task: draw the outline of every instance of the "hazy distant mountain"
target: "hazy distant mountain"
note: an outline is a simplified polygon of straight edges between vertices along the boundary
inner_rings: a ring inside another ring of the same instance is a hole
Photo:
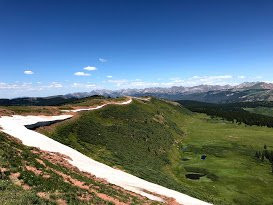
[[[220,86],[222,85],[202,85],[190,87],[176,86],[168,88],[156,87],[152,88],[138,89],[124,89],[116,91],[104,90],[96,90],[89,93],[84,93],[85,97],[89,95],[101,95],[114,97],[127,95],[134,96],[152,96],[172,100],[193,100],[206,102],[221,103],[237,102],[256,101],[273,101],[273,84],[269,83],[261,82],[247,82],[239,85],[234,86],[228,85]]]
[[[223,86],[215,85],[198,85],[200,86],[188,87],[179,86],[175,86],[168,88],[156,87],[140,89],[124,89],[115,91],[107,90],[96,90],[84,94],[91,95],[89,94],[95,95],[93,94],[100,95],[108,95],[112,97],[127,95],[133,96],[137,96],[150,95],[160,97],[161,95],[164,99],[165,94],[166,95],[174,96],[183,94],[199,93],[218,90],[224,90],[232,88],[232,86],[228,85]]]
[[[246,102],[257,101],[273,101],[273,83],[257,82],[246,82],[239,85],[234,86],[228,85],[220,86],[222,85],[200,85],[191,87],[175,86],[168,88],[157,87],[140,89],[123,89],[114,91],[110,90],[94,90],[90,92],[82,92],[44,98],[19,98],[10,100],[8,99],[0,99],[0,105],[58,105],[70,102],[76,99],[87,97],[95,95],[100,95],[109,97],[130,96],[152,96],[172,100],[191,100],[214,103]]]
[[[221,103],[237,102],[256,101],[273,101],[273,83],[257,82],[247,82],[239,85],[234,86],[228,85],[220,86],[222,85],[202,85],[190,87],[176,86],[168,88],[162,88],[158,87],[141,89],[126,89],[115,91],[103,90],[93,91],[88,94],[96,94],[114,97],[126,95],[135,96],[152,96],[172,100],[193,100],[206,102]]]

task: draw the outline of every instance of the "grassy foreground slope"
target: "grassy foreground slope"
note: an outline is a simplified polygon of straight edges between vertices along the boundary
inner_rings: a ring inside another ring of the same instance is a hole
[[[122,106],[111,105],[99,110],[82,113],[78,118],[62,123],[56,127],[55,131],[47,134],[57,140],[76,149],[85,154],[99,161],[126,171],[142,178],[216,204],[273,204],[272,196],[273,192],[272,188],[273,180],[270,163],[259,160],[254,157],[256,151],[262,149],[265,143],[270,150],[273,144],[273,129],[264,127],[240,125],[225,121],[211,118],[203,114],[194,114],[180,106],[153,99],[149,103],[136,100],[130,105]],[[187,179],[186,174],[200,174],[200,180]],[[201,160],[201,155],[206,155],[206,160]]]
[[[66,162],[63,158],[57,154],[44,152],[34,148],[30,148],[23,145],[18,141],[13,138],[6,135],[7,134],[0,133],[0,205],[43,204],[108,204],[159,204],[142,197],[131,193],[110,184],[93,176],[81,172]]]

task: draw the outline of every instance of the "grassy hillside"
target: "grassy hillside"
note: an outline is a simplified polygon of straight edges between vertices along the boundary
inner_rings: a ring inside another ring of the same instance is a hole
[[[117,103],[126,101],[129,98],[125,97],[112,98],[108,98],[101,96],[92,96],[90,97],[84,98],[76,100],[72,102],[64,104],[61,106],[59,106],[60,109],[65,110],[69,110],[81,107],[89,107],[101,105],[108,103]]]
[[[170,148],[177,146],[179,142],[177,141],[182,139],[183,133],[170,118],[173,111],[175,115],[184,113],[179,107],[160,102],[162,101],[153,100],[153,104],[137,101],[128,106],[120,106],[112,105],[108,106],[104,109],[91,112],[82,113],[81,117],[76,120],[66,122],[61,126],[57,127],[55,133],[48,133],[51,137],[65,144],[73,147],[85,154],[95,159],[115,167],[126,170],[134,174],[143,178],[149,178],[149,180],[159,182],[163,184],[171,186],[177,183],[174,180],[170,179],[167,174],[159,172],[161,168],[166,166],[170,163],[169,154]]]
[[[273,117],[273,108],[271,107],[256,107],[254,108],[244,108],[245,110],[251,113],[255,113],[257,114],[264,115],[268,116]]]
[[[273,176],[271,172],[271,164],[267,161],[262,161],[255,158],[255,152],[262,149],[265,143],[272,151],[273,141],[273,129],[264,127],[240,125],[218,119],[212,119],[208,116],[203,114],[195,114],[176,105],[153,99],[149,103],[136,100],[130,105],[122,106],[108,106],[100,110],[83,113],[78,118],[60,124],[54,131],[46,134],[59,141],[74,148],[87,155],[97,160],[126,171],[148,180],[216,204],[273,204],[272,193]],[[186,177],[201,177],[195,180]],[[202,155],[206,156],[205,160],[200,159]]]
[[[69,103],[64,104],[66,105],[81,106],[91,106],[95,105],[104,104],[106,102],[122,102],[126,100],[128,98],[126,97],[110,98],[107,98],[103,96],[96,95],[94,96],[88,97],[79,99]]]
[[[15,204],[13,205],[26,204],[110,204],[115,204],[119,203],[132,204],[158,204],[148,200],[143,197],[133,194],[122,189],[109,184],[90,175],[84,174],[71,166],[60,156],[48,153],[32,148],[28,148],[12,138],[4,134],[0,133],[0,204],[6,205]]]
[[[34,114],[45,115],[57,115],[61,114],[59,107],[47,106],[0,106],[0,116],[5,115],[30,115]]]

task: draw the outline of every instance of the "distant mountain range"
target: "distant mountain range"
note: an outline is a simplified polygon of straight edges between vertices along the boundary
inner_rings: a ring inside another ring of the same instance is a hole
[[[220,85],[202,85],[190,87],[175,86],[168,88],[156,87],[152,88],[138,89],[124,89],[116,91],[106,90],[95,90],[88,93],[79,93],[71,94],[71,96],[76,97],[86,97],[92,95],[100,95],[113,97],[124,96],[152,96],[165,99],[172,100],[192,100],[205,102],[216,103],[248,102],[259,101],[273,101],[273,83],[257,82],[246,82],[235,86],[227,85],[222,86]]]
[[[66,95],[54,96],[43,98],[27,98],[5,99],[0,99],[0,105],[6,106],[9,105],[58,105],[68,103],[74,100],[81,98],[89,97],[95,95],[99,95],[107,97],[132,96],[152,96],[165,99],[172,100],[190,100],[213,103],[226,103],[243,102],[266,101],[273,101],[273,83],[257,82],[246,82],[235,86],[227,85],[222,86],[220,85],[200,85],[191,87],[175,86],[168,88],[157,87],[141,89],[123,89],[114,91],[110,90],[94,90],[90,92],[83,92],[68,94]]]

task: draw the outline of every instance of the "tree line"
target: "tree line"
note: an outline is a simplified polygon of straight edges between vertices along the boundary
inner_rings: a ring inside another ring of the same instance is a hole
[[[243,109],[246,107],[256,107],[261,105],[261,104],[265,105],[267,103],[263,102],[239,103],[223,104],[218,104],[208,103],[193,101],[177,101],[186,108],[194,112],[204,113],[213,117],[220,117],[223,119],[234,122],[239,123],[243,123],[249,125],[255,125],[262,126],[273,127],[273,117],[263,115],[254,113],[251,113]],[[273,103],[269,103],[268,101],[267,105],[272,107]]]

